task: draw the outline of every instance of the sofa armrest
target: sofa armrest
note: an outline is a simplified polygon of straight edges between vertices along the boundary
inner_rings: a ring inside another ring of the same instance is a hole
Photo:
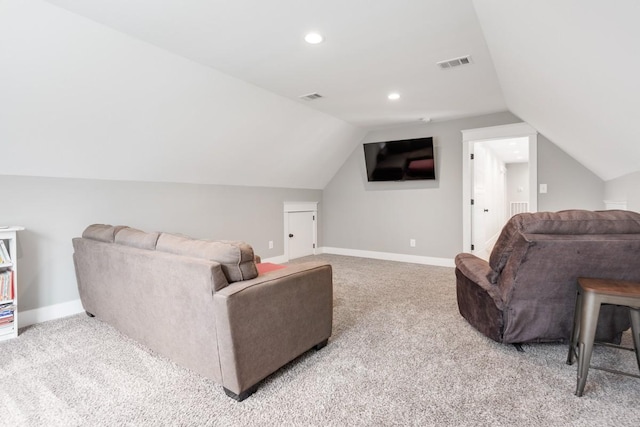
[[[293,265],[250,280],[234,283],[214,294],[214,300],[219,353],[224,387],[239,395],[252,387],[264,378],[306,351],[328,339],[331,334],[333,305],[332,269],[329,264],[320,261]]]

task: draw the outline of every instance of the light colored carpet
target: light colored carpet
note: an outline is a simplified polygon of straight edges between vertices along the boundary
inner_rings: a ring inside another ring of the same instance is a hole
[[[219,426],[477,426],[481,425],[556,426],[640,426],[640,380],[591,370],[584,397],[575,397],[576,366],[565,365],[567,345],[525,345],[525,354],[488,340],[470,327],[457,311],[454,270],[447,268],[337,256],[320,255],[334,265],[334,331],[327,348],[307,353],[265,380],[254,395],[240,404],[228,398],[218,385],[153,354],[100,321],[81,315],[24,328],[17,340],[0,343],[0,419],[3,425],[20,426],[178,426],[204,425]],[[637,371],[633,353],[597,347],[594,362]]]

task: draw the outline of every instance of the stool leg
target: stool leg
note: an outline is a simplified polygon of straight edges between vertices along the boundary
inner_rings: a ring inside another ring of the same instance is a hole
[[[580,318],[581,314],[581,294],[579,289],[576,296],[576,302],[575,307],[573,324],[572,329],[568,354],[566,363],[569,365],[573,364],[576,351],[579,333]]]
[[[636,308],[630,308],[631,327],[632,331],[633,341],[637,362],[639,371],[640,369],[640,309]]]
[[[578,340],[579,345],[578,360],[578,368],[577,385],[575,394],[579,397],[582,396],[586,382],[591,359],[597,325],[600,307],[600,302],[598,298],[590,292],[584,292],[582,296],[579,337]]]

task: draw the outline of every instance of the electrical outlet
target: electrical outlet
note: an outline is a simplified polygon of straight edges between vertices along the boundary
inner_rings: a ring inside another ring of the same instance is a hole
[[[269,249],[273,249],[274,245],[273,241],[269,241],[268,243],[268,247]]]
[[[410,247],[416,247],[416,240],[414,239],[410,239]]]

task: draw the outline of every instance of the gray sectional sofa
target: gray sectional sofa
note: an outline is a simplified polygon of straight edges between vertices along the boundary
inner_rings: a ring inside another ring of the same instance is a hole
[[[88,227],[79,238],[73,239],[75,269],[81,301],[87,313],[110,324],[123,333],[158,353],[221,384],[228,396],[240,401],[252,394],[260,381],[290,361],[312,348],[319,349],[326,344],[332,330],[332,270],[329,264],[321,262],[300,263],[259,275],[252,247],[241,242],[199,240],[167,233],[148,233],[128,227],[97,224]]]

